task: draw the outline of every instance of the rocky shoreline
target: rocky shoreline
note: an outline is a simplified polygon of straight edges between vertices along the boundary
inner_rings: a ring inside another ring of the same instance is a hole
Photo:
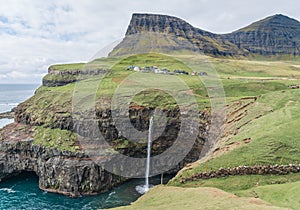
[[[0,113],[0,119],[14,119],[14,111],[8,111],[10,112]]]

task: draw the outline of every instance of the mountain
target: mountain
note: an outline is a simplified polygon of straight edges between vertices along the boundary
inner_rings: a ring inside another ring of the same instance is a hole
[[[223,40],[227,40],[236,45],[241,49],[243,48],[247,50],[252,53],[265,55],[288,54],[299,55],[300,49],[300,22],[283,15],[275,15],[253,23],[246,27],[229,34],[221,36]]]
[[[133,14],[132,18],[128,27],[125,38],[123,40],[113,51],[110,55],[116,55],[131,54],[151,52],[166,52],[199,51],[209,54],[216,55],[232,56],[233,55],[244,55],[244,52],[235,45],[225,40],[216,40],[217,36],[214,34],[194,27],[185,21],[176,17],[166,16],[167,15],[147,14]]]
[[[264,55],[293,55],[295,56],[300,54],[300,25],[299,21],[293,19],[283,15],[276,15],[266,18],[234,32],[227,34],[216,34],[196,28],[182,19],[165,15],[151,14],[133,14],[124,39],[110,54],[112,56],[151,52],[157,52],[178,53],[188,51],[199,51],[209,55],[232,56],[247,56],[251,54]]]

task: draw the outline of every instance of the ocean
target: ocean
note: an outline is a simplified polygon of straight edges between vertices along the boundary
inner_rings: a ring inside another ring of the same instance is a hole
[[[35,90],[36,90],[39,85],[35,84],[17,84],[19,85],[13,84],[0,84],[0,113],[7,112],[14,108],[15,107],[20,103],[24,101],[33,95]],[[11,119],[0,119],[0,128],[1,128],[5,125],[13,122],[13,120]]]
[[[144,184],[144,179],[133,179],[120,186],[113,189],[109,192],[94,196],[86,196],[79,198],[74,198],[52,193],[47,193],[39,189],[38,184],[38,177],[33,173],[24,173],[18,176],[7,179],[0,183],[0,210],[46,210],[50,209],[69,210],[80,210],[78,209],[88,210],[105,209],[119,206],[128,205],[140,197],[140,194],[136,192],[135,187]],[[6,85],[0,84],[0,113],[9,111],[13,108],[33,95],[38,85]],[[160,184],[160,177],[150,178],[150,184]],[[12,122],[14,120],[2,119],[0,122],[0,127]],[[164,181],[168,181],[172,177],[165,177]]]
[[[38,188],[38,177],[33,173],[24,173],[16,177],[11,178],[0,183],[0,210],[51,210],[55,209],[60,210],[95,210],[104,209],[127,205],[137,200],[141,196],[136,191],[135,187],[144,184],[144,179],[134,179],[127,182],[118,187],[115,188],[108,192],[94,196],[85,196],[78,198],[72,198],[57,194],[44,192]],[[158,176],[150,179],[150,184],[160,184],[160,179]],[[166,182],[171,177],[166,177]]]

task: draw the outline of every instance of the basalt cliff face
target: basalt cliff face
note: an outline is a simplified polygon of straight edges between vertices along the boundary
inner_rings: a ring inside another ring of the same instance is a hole
[[[107,172],[100,166],[93,161],[81,151],[76,152],[60,151],[55,148],[49,148],[39,145],[35,145],[32,136],[33,134],[31,128],[25,125],[15,123],[6,127],[1,131],[0,148],[0,182],[8,178],[17,175],[23,172],[34,172],[38,175],[40,188],[46,191],[59,193],[70,196],[75,197],[82,195],[91,195],[96,194],[110,190],[113,187],[123,182],[125,179]]]
[[[220,56],[240,56],[261,55],[265,56],[274,55],[285,55],[298,56],[300,52],[300,22],[283,15],[275,15],[254,23],[244,28],[228,34],[216,34],[196,28],[183,20],[178,18],[164,15],[148,14],[134,14],[131,20],[124,40],[117,46],[111,54],[113,56],[118,55],[142,53],[161,51],[172,53],[188,51],[201,52],[209,55]]]
[[[146,158],[147,145],[143,143],[139,144],[126,140],[118,130],[112,117],[110,108],[102,105],[106,103],[103,99],[100,106],[95,112],[98,127],[94,130],[89,127],[89,123],[81,122],[76,122],[72,118],[67,116],[58,118],[54,115],[59,115],[59,106],[53,114],[52,119],[57,119],[57,121],[48,122],[35,120],[35,113],[30,110],[32,104],[25,102],[19,105],[15,111],[15,123],[8,126],[1,130],[0,135],[0,181],[23,172],[35,172],[39,177],[39,185],[41,189],[48,191],[76,197],[82,195],[88,195],[100,193],[109,190],[127,180],[126,178],[115,175],[109,172],[104,169],[104,164],[108,164],[115,158],[113,154],[104,154],[96,157],[105,160],[99,164],[87,151],[78,139],[85,137],[89,137],[99,131],[112,148],[120,154],[130,157],[141,158]],[[54,129],[68,130],[77,134],[79,137],[75,144],[80,148],[76,151],[60,150],[54,146],[50,148],[44,145],[36,144],[34,139],[35,133],[34,126],[39,126],[48,127]],[[177,136],[180,125],[180,111],[176,108],[162,110],[168,119],[166,126],[162,134],[153,142],[152,149],[152,157],[162,153],[172,146]],[[208,112],[199,112],[199,130],[197,130],[197,137],[191,150],[183,160],[167,172],[171,174],[176,173],[188,163],[198,160],[207,135],[209,115]],[[137,129],[143,131],[147,130],[149,125],[149,115],[154,111],[150,108],[142,107],[130,107],[129,115],[132,125]],[[116,170],[126,170],[129,168],[134,168],[138,171],[145,171],[145,165],[130,165],[129,163],[122,165],[122,169],[116,167]],[[94,148],[100,145],[97,143],[92,145],[87,146]],[[168,158],[171,162],[174,157],[170,154]],[[166,167],[168,167],[168,163],[162,163]],[[46,115],[48,110],[44,110]],[[180,146],[185,147],[184,143]]]

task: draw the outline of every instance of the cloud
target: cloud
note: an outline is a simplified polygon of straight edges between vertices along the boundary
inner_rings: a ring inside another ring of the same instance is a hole
[[[264,17],[278,13],[283,13],[299,20],[300,18],[299,10],[300,5],[298,1],[292,0],[284,2],[271,0],[258,0],[246,1],[230,0],[226,1],[210,0],[173,0],[171,4],[169,0],[145,0],[141,1],[125,0],[81,0],[77,1],[71,0],[12,0],[8,1],[0,0],[0,83],[40,83],[43,75],[47,74],[47,67],[54,63],[65,63],[87,61],[95,55],[99,50],[113,42],[122,38],[125,33],[132,14],[136,12],[159,13],[177,16],[184,19],[197,27],[214,32],[224,33],[232,31]]]

